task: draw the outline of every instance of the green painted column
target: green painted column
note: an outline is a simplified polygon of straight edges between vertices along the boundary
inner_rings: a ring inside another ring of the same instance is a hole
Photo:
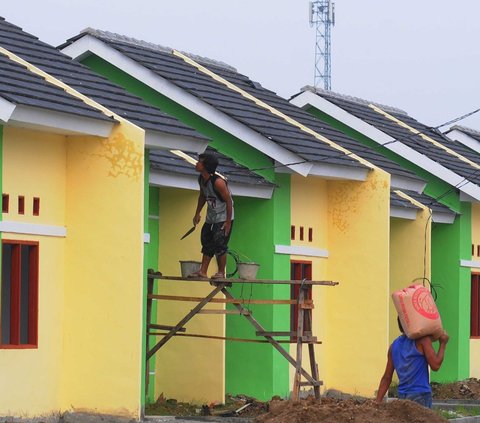
[[[469,378],[470,292],[470,268],[460,267],[460,260],[471,260],[471,208],[469,203],[461,203],[461,214],[452,225],[434,224],[432,230],[432,280],[434,284],[439,285],[437,289],[438,295],[437,302],[444,326],[450,336],[450,340],[447,346],[444,362],[439,372],[432,372],[431,377],[433,381],[442,382],[447,382]]]
[[[276,182],[278,186],[272,200],[264,200],[239,197],[235,199],[235,223],[230,248],[261,264],[258,275],[259,278],[290,279],[290,256],[274,254],[274,244],[290,245],[290,175],[277,175]],[[289,390],[288,362],[269,344],[258,344],[235,342],[226,342],[226,392],[230,394],[246,394],[262,400],[270,399],[274,395],[288,396]],[[266,330],[289,330],[290,320],[289,306],[252,305],[247,308],[252,310],[254,316]],[[242,298],[267,299],[277,298],[288,299],[290,295],[288,286],[244,284],[232,288],[235,296]],[[255,339],[255,328],[241,316],[232,315],[227,317],[226,336]]]

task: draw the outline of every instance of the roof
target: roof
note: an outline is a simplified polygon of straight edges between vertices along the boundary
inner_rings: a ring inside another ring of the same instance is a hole
[[[68,93],[63,89],[49,82],[39,75],[33,72],[23,65],[18,63],[6,55],[0,53],[0,96],[13,104],[40,108],[63,113],[73,114],[78,116],[102,120],[111,121],[113,120],[97,109],[87,104],[77,97]]]
[[[480,131],[474,129],[459,125],[453,125],[449,130],[445,132],[448,133],[452,131],[457,130],[466,134],[473,138],[477,141],[480,142]]]
[[[87,35],[93,36],[134,61],[189,93],[211,106],[229,116],[286,149],[294,153],[307,161],[341,165],[353,167],[366,167],[357,160],[331,146],[263,107],[191,65],[173,53],[170,49],[119,35],[91,29],[87,29],[81,34],[67,41],[62,48]],[[261,85],[240,74],[233,68],[212,60],[194,57],[200,64],[220,76],[228,80],[244,80],[243,89],[247,86],[252,90]],[[279,97],[270,91],[272,96]]]
[[[306,87],[301,91],[311,91],[351,114],[373,126],[402,143],[406,145],[475,184],[480,186],[480,173],[477,168],[442,148],[414,133],[393,120],[396,119],[402,123],[406,124],[455,153],[460,155],[480,166],[480,155],[458,142],[450,139],[437,130],[416,120],[404,112],[383,106],[376,106],[395,119],[391,119],[376,111],[369,102],[340,94],[311,87]]]
[[[275,185],[264,178],[251,171],[247,168],[236,163],[230,158],[209,147],[206,152],[215,154],[219,161],[217,171],[228,179],[229,182],[249,185],[275,187]],[[197,178],[198,173],[193,166],[177,155],[167,150],[152,150],[149,155],[150,159],[150,169],[160,171],[190,176]],[[195,158],[197,153],[186,153]]]
[[[420,207],[411,202],[392,191],[390,193],[390,207],[397,207],[407,209],[420,210]]]
[[[0,45],[6,49],[58,79],[85,95],[111,110],[115,113],[146,130],[156,131],[169,134],[203,140],[207,139],[195,130],[147,103],[84,66],[68,57],[52,46],[41,41],[36,37],[24,31],[19,27],[12,24],[0,17]]]

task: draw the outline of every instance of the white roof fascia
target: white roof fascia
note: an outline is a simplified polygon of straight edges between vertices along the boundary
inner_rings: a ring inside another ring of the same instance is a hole
[[[379,144],[383,144],[396,140],[390,136],[364,121],[349,113],[320,96],[309,91],[305,91],[291,100],[292,103],[300,107],[305,108],[310,105],[329,115],[347,125],[351,128],[361,133]],[[401,141],[397,141],[384,146],[387,148],[439,178],[451,185],[455,186],[466,183],[458,189],[480,202],[480,187],[472,182],[465,183],[465,178],[446,168],[442,165],[402,143]]]
[[[398,175],[391,174],[391,189],[410,190],[418,193],[422,193],[426,186],[426,182]]]
[[[478,153],[480,153],[480,142],[475,139],[467,134],[459,130],[455,129],[443,135],[445,135],[455,141],[457,141],[463,144]]]
[[[12,126],[34,129],[67,135],[87,135],[103,137],[108,137],[116,123],[115,121],[110,122],[81,116],[27,106],[17,105],[10,118],[6,123]]]
[[[181,136],[154,131],[150,130],[146,130],[145,135],[145,147],[151,149],[164,149],[171,150],[171,149],[187,151],[195,153],[200,153],[204,152],[208,145],[208,140],[201,140],[185,136]]]
[[[112,48],[100,40],[89,35],[85,35],[61,50],[66,54],[75,59],[85,57],[89,52],[98,56],[165,96],[227,132],[268,156],[273,158],[283,164],[295,163],[301,161],[299,156],[285,149],[249,127],[213,107],[162,77]],[[303,163],[288,166],[295,171],[304,176],[308,175],[312,167],[311,163]]]
[[[199,190],[198,179],[194,176],[166,173],[168,172],[150,171],[149,184],[153,186],[177,188],[197,191]],[[260,185],[258,186],[228,182],[228,185],[233,196],[239,196],[255,198],[268,199],[272,198],[274,187],[272,186],[264,186]]]
[[[316,176],[328,179],[348,180],[363,181],[367,180],[368,173],[371,169],[360,167],[353,167],[331,164],[325,164],[313,163],[313,166],[308,176]],[[274,166],[278,166],[275,170],[276,173],[286,173],[291,174],[292,172],[289,168],[279,165],[277,161]]]
[[[448,212],[432,211],[432,220],[434,223],[453,224],[455,220],[456,214],[452,212]]]
[[[6,123],[9,121],[16,107],[17,106],[13,103],[12,103],[1,97],[0,98],[0,121]]]
[[[410,220],[416,220],[417,216],[417,210],[404,208],[402,207],[394,206],[390,206],[390,217],[392,217]]]

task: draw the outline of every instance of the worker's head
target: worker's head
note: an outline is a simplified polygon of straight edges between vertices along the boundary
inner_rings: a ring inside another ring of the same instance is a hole
[[[217,157],[213,154],[209,153],[203,153],[199,155],[199,159],[196,166],[196,170],[199,171],[205,170],[210,174],[214,174],[216,170],[218,165],[218,161]]]
[[[397,321],[398,327],[401,333],[403,334],[404,332],[404,330],[400,320],[399,316],[397,316]]]

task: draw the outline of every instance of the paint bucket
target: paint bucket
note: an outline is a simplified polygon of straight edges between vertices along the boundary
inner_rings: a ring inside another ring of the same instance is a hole
[[[256,278],[257,273],[260,266],[259,264],[252,262],[238,262],[238,272],[239,278],[251,280]]]
[[[197,261],[180,261],[181,271],[181,277],[186,278],[193,273],[199,271],[201,266],[201,262]]]

